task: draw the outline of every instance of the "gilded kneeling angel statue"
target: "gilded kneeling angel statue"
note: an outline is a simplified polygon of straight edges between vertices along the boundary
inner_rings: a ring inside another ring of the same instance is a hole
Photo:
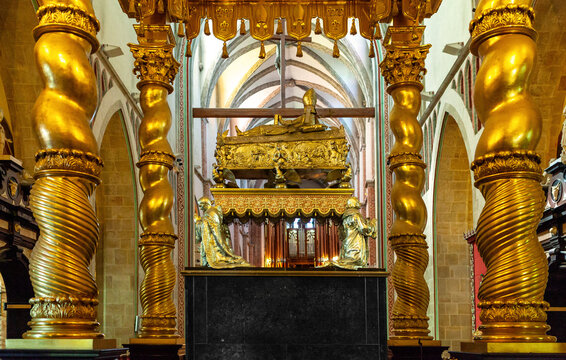
[[[369,220],[363,217],[360,212],[360,205],[359,200],[355,197],[351,197],[347,202],[345,211],[342,217],[342,224],[340,230],[340,236],[342,244],[338,260],[329,261],[321,266],[335,266],[347,269],[356,269],[366,267],[369,259],[368,237],[376,237],[376,219]]]
[[[216,269],[242,267],[252,266],[242,258],[233,252],[230,242],[230,232],[228,226],[223,223],[223,217],[221,207],[213,205],[211,200],[204,196],[198,200],[198,205],[202,212],[202,217],[197,215],[195,218],[196,229],[195,230],[197,244],[200,244],[200,248],[201,262],[202,266],[208,266]]]

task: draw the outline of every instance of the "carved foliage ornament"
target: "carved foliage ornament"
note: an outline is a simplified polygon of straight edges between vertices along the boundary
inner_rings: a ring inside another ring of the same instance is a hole
[[[411,47],[409,46],[399,46],[392,44],[386,46],[386,57],[380,65],[381,71],[386,81],[390,85],[407,82],[420,83],[423,77],[426,73],[425,64],[425,60],[431,45],[427,45]]]
[[[100,28],[100,24],[94,15],[90,14],[83,9],[77,6],[69,4],[58,3],[56,4],[50,4],[39,7],[37,14],[39,20],[39,24],[34,30],[34,35],[36,40],[44,33],[52,31],[60,31],[61,27],[65,27],[69,31],[85,38],[93,45],[93,52],[97,50],[98,46],[98,42],[96,39],[96,35]]]
[[[524,5],[519,5],[509,4],[509,5],[491,8],[484,11],[471,22],[469,28],[471,35],[475,39],[488,32],[497,29],[503,29],[507,27],[523,27],[529,29],[533,29],[533,24],[535,16],[534,11],[531,7]],[[532,32],[526,32],[529,34]]]
[[[285,216],[289,217],[300,216],[310,217],[313,216],[321,216],[342,215],[346,208],[346,202],[352,195],[353,190],[347,189],[325,189],[326,191],[313,192],[305,194],[300,192],[300,190],[295,191],[286,189],[268,190],[259,189],[255,191],[247,191],[227,189],[211,189],[215,202],[222,209],[224,216],[236,216],[240,218],[248,216],[262,217],[267,215],[271,217]]]
[[[65,171],[83,174],[90,177],[99,178],[103,165],[102,159],[98,156],[91,153],[83,152],[78,150],[64,149],[48,149],[38,151],[35,156],[36,162],[35,166],[36,178],[40,177],[53,172],[60,171]]]
[[[546,312],[549,308],[549,303],[542,301],[535,301],[519,299],[520,300],[506,301],[480,301],[477,306],[482,310],[480,314],[480,318],[482,322],[544,322],[547,320],[547,316]]]
[[[321,140],[279,143],[275,142],[239,144],[231,144],[217,145],[216,154],[216,159],[219,166],[223,168],[236,169],[272,169],[277,166],[288,169],[328,169],[345,168],[347,155],[349,150],[349,146],[345,139],[333,139],[331,140]]]
[[[67,297],[47,298],[42,297],[29,299],[32,306],[30,313],[33,318],[67,319],[71,318],[92,320],[90,319],[96,319],[97,312],[96,307],[99,301],[95,298],[85,298]]]
[[[173,55],[173,51],[174,45],[169,44],[160,46],[142,45],[138,45],[130,44],[130,48],[135,58],[133,71],[141,81],[138,85],[139,88],[146,82],[157,82],[162,84],[171,91],[173,90],[170,84],[174,82],[175,77],[180,65],[175,59]]]
[[[540,182],[542,179],[542,171],[540,165],[540,156],[532,151],[505,151],[476,158],[471,165],[471,169],[474,173],[476,181],[489,176],[494,175],[503,174],[511,172],[518,172],[525,173],[525,176],[533,178]]]

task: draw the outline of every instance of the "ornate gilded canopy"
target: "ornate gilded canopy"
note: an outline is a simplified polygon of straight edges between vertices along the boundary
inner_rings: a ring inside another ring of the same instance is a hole
[[[160,14],[167,15],[170,21],[180,23],[179,36],[186,36],[189,41],[197,37],[201,29],[201,19],[205,19],[204,26],[204,34],[211,35],[209,20],[212,25],[212,32],[215,37],[225,42],[235,37],[238,33],[242,35],[246,34],[246,28],[242,22],[238,30],[238,20],[247,19],[250,23],[249,31],[252,37],[262,42],[260,57],[265,56],[263,41],[270,39],[275,33],[283,34],[283,22],[286,27],[286,34],[298,41],[298,54],[300,50],[300,41],[310,35],[312,30],[312,19],[316,19],[315,34],[323,33],[335,42],[334,56],[339,56],[336,42],[348,34],[348,18],[358,19],[359,31],[363,37],[372,40],[381,38],[378,22],[389,22],[401,12],[406,17],[418,23],[435,13],[440,5],[441,0],[311,0],[299,1],[277,0],[246,0],[234,1],[212,0],[119,0],[123,10],[129,17],[134,17],[143,25],[143,19]],[[353,23],[349,33],[356,34],[355,24]],[[228,57],[225,45],[223,56]]]
[[[248,217],[269,217],[273,218],[282,217],[292,218],[297,217],[318,217],[340,216],[345,212],[347,200],[352,196],[355,189],[244,189],[212,188],[211,192],[217,205],[221,208],[224,216],[244,219]]]

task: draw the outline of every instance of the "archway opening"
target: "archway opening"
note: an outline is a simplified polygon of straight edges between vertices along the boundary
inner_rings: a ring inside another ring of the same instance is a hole
[[[473,222],[472,186],[468,158],[465,145],[457,124],[452,116],[446,115],[442,136],[441,148],[437,162],[435,189],[435,210],[434,214],[436,246],[435,258],[438,287],[438,316],[439,338],[446,342],[452,350],[459,350],[461,341],[470,341],[472,337],[472,302],[470,263],[470,252],[469,247],[462,234],[471,229]]]
[[[96,209],[101,228],[99,245],[96,257],[96,278],[100,293],[99,300],[98,319],[103,326],[102,331],[108,338],[115,338],[119,343],[127,343],[132,336],[136,312],[137,287],[135,273],[137,267],[136,260],[135,234],[136,224],[134,187],[130,170],[129,150],[126,142],[119,111],[112,116],[108,124],[101,144],[100,153],[105,163],[101,176],[102,181],[96,192]]]

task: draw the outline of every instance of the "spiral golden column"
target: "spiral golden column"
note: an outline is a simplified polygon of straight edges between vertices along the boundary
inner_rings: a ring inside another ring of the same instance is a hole
[[[382,73],[389,86],[387,90],[395,101],[390,116],[390,126],[396,140],[388,160],[390,169],[396,175],[392,190],[391,201],[395,216],[389,236],[389,240],[397,258],[392,271],[393,284],[397,295],[392,314],[393,340],[416,339],[433,339],[428,334],[428,318],[426,314],[429,303],[429,290],[423,276],[428,263],[427,244],[423,233],[427,217],[426,207],[421,196],[425,177],[425,166],[420,154],[423,141],[422,130],[417,118],[421,103],[422,75],[425,70],[424,63],[430,45],[420,45],[424,28],[420,26],[407,26],[405,21],[401,21],[401,26],[397,26],[398,19],[389,28],[385,38],[386,57],[380,65]]]
[[[482,323],[473,339],[483,341],[508,342],[546,342],[557,341],[554,337],[547,335],[546,312],[549,306],[543,299],[548,276],[547,260],[536,234],[536,229],[543,212],[545,199],[540,183],[542,176],[539,157],[534,151],[541,133],[541,116],[529,92],[529,84],[536,53],[536,33],[533,27],[534,13],[528,0],[484,0],[478,5],[475,16],[470,25],[472,37],[472,52],[482,59],[475,86],[475,101],[478,115],[485,128],[477,146],[474,161],[471,166],[476,180],[475,184],[487,200],[477,223],[477,243],[478,249],[487,267],[478,295]]]
[[[89,125],[97,105],[97,91],[94,73],[88,60],[88,55],[99,47],[95,36],[100,27],[89,0],[61,1],[39,1],[38,17],[40,22],[33,32],[36,42],[34,51],[37,64],[44,86],[33,108],[34,127],[42,149],[36,154],[35,175],[36,180],[31,193],[30,204],[41,231],[41,236],[33,251],[30,262],[30,274],[33,290],[30,329],[22,337],[34,339],[59,338],[102,338],[97,320],[98,289],[88,268],[97,247],[99,236],[99,225],[89,199],[99,181],[102,162],[98,154],[98,146]]]
[[[143,229],[139,243],[140,262],[145,272],[140,291],[140,298],[143,311],[138,338],[176,338],[176,309],[172,296],[176,278],[176,274],[171,255],[177,238],[170,216],[173,203],[173,190],[168,179],[169,172],[173,166],[174,156],[167,140],[167,135],[171,126],[171,114],[166,98],[173,90],[172,84],[179,66],[172,54],[174,46],[171,30],[168,25],[151,23],[151,18],[147,24],[134,25],[140,45],[129,44],[135,60],[134,71],[140,80],[137,87],[141,90],[140,101],[144,116],[139,129],[139,139],[141,150],[141,158],[137,165],[140,170],[140,183],[144,193],[139,212],[141,225]]]

